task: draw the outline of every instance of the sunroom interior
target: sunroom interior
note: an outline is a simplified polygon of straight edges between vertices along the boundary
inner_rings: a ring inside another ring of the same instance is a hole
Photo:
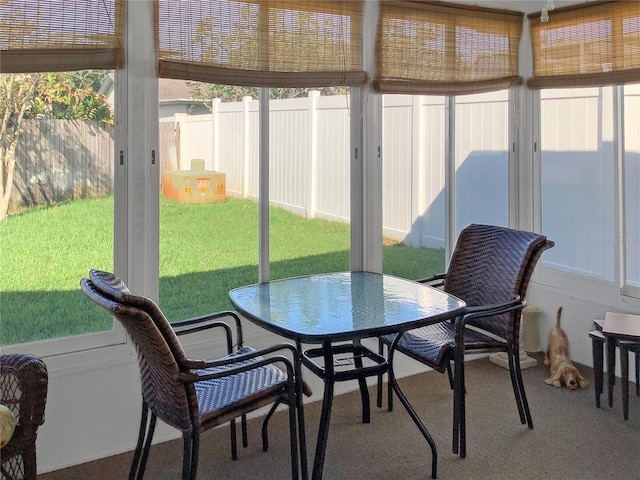
[[[158,78],[168,78],[260,88],[255,147],[261,163],[249,174],[257,189],[259,242],[255,246],[257,262],[255,282],[271,280],[268,207],[275,174],[284,183],[296,182],[283,170],[269,172],[270,147],[269,104],[269,88],[349,87],[345,95],[347,171],[338,179],[348,192],[349,256],[343,270],[384,272],[383,239],[396,229],[407,246],[442,248],[446,263],[460,231],[468,223],[492,223],[543,233],[557,245],[543,256],[528,288],[527,303],[541,309],[539,328],[542,350],[560,305],[573,361],[592,367],[591,342],[588,335],[594,321],[609,312],[640,314],[640,22],[640,3],[633,1],[586,2],[573,0],[447,1],[366,1],[206,0],[104,0],[91,16],[85,1],[46,2],[9,0],[0,4],[1,74],[113,68],[115,79],[113,269],[132,290],[161,301],[160,275],[164,252],[159,249],[161,170],[158,115]],[[140,387],[135,352],[116,321],[105,331],[2,346],[3,352],[31,353],[44,359],[50,372],[46,419],[38,435],[38,472],[49,472],[134,449],[140,413]],[[310,12],[306,19],[348,19],[348,25],[323,30],[343,37],[341,42],[329,42],[313,22],[301,27],[308,44],[278,44],[277,22],[269,23],[269,11]],[[458,157],[464,149],[502,152],[501,169],[492,175],[460,176]],[[419,134],[399,138],[391,108],[400,97],[418,106],[407,122],[423,126]],[[435,167],[406,166],[401,155],[434,149],[442,162]],[[225,350],[219,341],[200,336],[186,345],[197,356]],[[226,36],[221,33],[237,30],[239,3],[255,14],[255,30]],[[406,202],[393,208],[389,185],[401,164]],[[245,337],[257,347],[281,340],[247,322]],[[464,140],[476,134],[478,124],[490,124],[497,139],[481,138],[467,148]],[[155,443],[177,438],[177,431],[159,428]],[[36,20],[50,31],[30,36],[27,28]],[[196,25],[209,19],[209,29],[195,42]],[[407,363],[401,376],[423,371],[418,365]],[[436,212],[425,209],[431,195],[441,202]],[[487,200],[481,191],[499,190],[499,199]],[[358,388],[350,382],[337,386],[340,393]],[[241,55],[226,55],[234,41]],[[97,313],[86,303],[82,304],[87,317]],[[405,228],[393,223],[399,218],[405,219]],[[438,118],[437,127],[424,119]],[[321,400],[318,392],[307,401]]]

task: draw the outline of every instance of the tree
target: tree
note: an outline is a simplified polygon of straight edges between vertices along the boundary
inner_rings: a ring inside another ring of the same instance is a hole
[[[214,84],[210,84],[202,82],[186,81],[189,87],[192,95],[195,99],[209,100],[213,98],[218,98],[225,102],[234,102],[241,101],[243,97],[249,96],[255,99],[259,97],[259,87],[247,87],[228,85]],[[348,87],[325,87],[321,88],[269,88],[269,99],[279,99],[307,97],[310,90],[316,90],[320,91],[321,95],[343,95],[349,92]]]
[[[26,119],[42,117],[54,119],[77,119],[113,122],[113,114],[105,96],[98,94],[97,90],[106,76],[104,72],[82,71],[78,72],[21,74],[0,74],[0,221],[6,220],[13,186],[16,163],[16,149],[23,132],[23,123]]]
[[[24,117],[33,104],[42,74],[30,74],[28,75],[0,75],[0,112],[2,119],[0,126],[0,221],[6,220],[12,190],[16,159],[15,153],[18,141],[21,136]]]
[[[103,71],[83,70],[85,71],[66,72],[62,73],[58,72],[47,73],[43,75],[38,86],[38,93],[34,101],[33,108],[30,112],[31,116],[38,115],[54,119],[78,119],[99,121],[113,123],[113,114],[106,98],[97,92],[107,76]]]

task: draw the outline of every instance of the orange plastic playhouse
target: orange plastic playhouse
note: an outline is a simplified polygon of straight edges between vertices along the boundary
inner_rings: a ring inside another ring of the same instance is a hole
[[[162,185],[162,192],[165,198],[183,203],[205,203],[222,202],[226,200],[226,174],[204,169],[204,159],[192,159],[190,170],[166,171],[163,174]]]

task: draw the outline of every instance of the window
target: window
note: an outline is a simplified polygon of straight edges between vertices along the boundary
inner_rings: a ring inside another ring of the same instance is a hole
[[[612,87],[580,89],[546,90],[541,92],[541,140],[542,232],[555,241],[556,247],[545,254],[544,263],[557,269],[608,281],[614,281],[615,214],[613,119]]]
[[[204,111],[198,113],[194,106],[203,104],[204,100],[191,99],[195,96],[209,98],[221,94],[218,86],[177,80],[160,79],[159,95],[168,105],[160,107],[160,159],[161,179],[159,241],[160,305],[169,320],[173,321],[232,308],[227,295],[230,289],[258,281],[258,220],[257,187],[258,101],[238,93],[239,101],[208,100]],[[170,97],[175,101],[182,98],[181,112],[169,106]],[[220,86],[230,90],[234,87]]]
[[[401,241],[406,245],[430,249],[434,256],[422,254],[424,260],[432,256],[430,266],[396,260],[385,250],[383,271],[413,278],[423,277],[445,270],[445,252],[454,242],[458,232],[472,221],[509,225],[509,219],[509,98],[508,87],[523,82],[518,73],[518,53],[523,21],[522,13],[442,2],[389,1],[381,1],[377,27],[374,88],[384,95],[383,124],[383,229],[386,243]]]
[[[413,246],[434,250],[422,254],[423,264],[417,262],[395,265],[389,252],[385,252],[384,271],[412,278],[425,277],[445,270],[445,251],[448,240],[446,214],[455,219],[455,237],[469,223],[484,223],[508,226],[510,198],[509,139],[509,91],[504,91],[452,97],[384,95],[383,216],[383,225],[386,243],[397,241]],[[451,208],[446,200],[447,191],[454,200]],[[455,126],[453,133],[446,126],[452,119]],[[445,107],[448,101],[455,105],[453,111]],[[453,134],[453,149],[446,148]],[[453,172],[452,178],[448,178],[447,167]]]
[[[623,151],[624,165],[623,171],[624,181],[624,234],[622,238],[621,246],[624,250],[625,265],[624,292],[634,296],[640,299],[640,85],[626,85],[624,89],[624,121],[625,131],[624,135],[625,143]]]
[[[508,90],[502,90],[497,92],[455,97],[455,219],[456,235],[470,223],[483,223],[504,226],[509,226],[509,186],[510,182],[509,167],[509,99]]]
[[[216,308],[227,302],[229,288],[256,281],[271,278],[349,268],[349,124],[348,85],[363,85],[366,80],[361,58],[363,1],[341,2],[242,0],[205,0],[195,5],[173,0],[161,0],[155,4],[158,22],[157,49],[159,77],[191,80],[228,85],[230,89],[247,88],[252,96],[230,102],[221,94],[212,106],[212,135],[181,131],[180,155],[188,141],[183,135],[192,135],[193,144],[202,147],[196,156],[204,160],[207,169],[218,170],[225,174],[229,205],[241,205],[241,213],[256,212],[251,220],[229,227],[228,238],[240,237],[238,242],[221,245],[205,244],[201,252],[203,259],[197,269],[207,276],[221,273],[209,271],[217,255],[222,255],[229,280],[219,280],[227,288],[217,292]],[[288,238],[304,234],[299,221],[316,222],[320,219],[337,222],[329,226],[343,232],[339,238],[325,238],[321,235],[298,239]],[[261,93],[267,95],[267,86],[279,89],[281,98],[271,101],[267,123],[261,115],[256,87],[264,87]],[[339,88],[343,94],[337,97],[309,95],[299,98],[302,90]],[[236,246],[252,242],[253,248],[240,265]],[[161,271],[172,262],[175,249],[163,248]],[[181,155],[179,169],[188,169],[189,156]],[[264,151],[259,139],[264,135],[270,139]],[[333,259],[335,242],[344,246]],[[208,222],[200,228],[205,232],[216,226]],[[315,240],[316,257],[307,250]],[[265,204],[269,212],[269,228],[262,222],[266,219]],[[234,266],[246,271],[239,278]],[[184,120],[193,129],[197,122]],[[213,212],[207,221],[216,222]],[[217,212],[225,208],[209,207]]]
[[[177,144],[166,153],[167,161],[161,161],[163,172],[160,231],[161,253],[161,305],[171,320],[231,308],[227,294],[230,289],[259,281],[258,271],[260,240],[265,231],[269,233],[268,264],[262,264],[270,279],[349,269],[350,173],[350,134],[349,89],[342,87],[307,91],[303,89],[272,89],[268,108],[269,127],[260,123],[261,102],[255,97],[261,89],[201,84],[200,88],[222,95],[234,88],[240,94],[212,101],[212,114],[176,115],[176,122],[161,122],[161,144]],[[260,232],[260,138],[262,128],[269,130],[269,228]],[[223,195],[218,196],[215,191],[219,178],[225,182]]]
[[[545,267],[601,281],[629,295],[637,295],[638,267],[638,206],[640,202],[638,184],[638,86],[631,85],[624,87],[600,87],[576,89],[541,90],[540,151],[541,185],[541,231],[556,242],[556,247],[545,254],[543,261]],[[618,95],[623,95],[622,109],[614,108]],[[616,130],[619,125],[625,125],[624,132]]]
[[[553,21],[539,22],[536,14],[529,15],[534,76],[526,83],[532,88],[549,88],[541,92],[540,135],[539,151],[540,159],[541,221],[542,231],[556,242],[556,247],[543,255],[543,266],[589,279],[599,287],[598,293],[627,294],[640,298],[640,291],[637,287],[639,258],[638,248],[638,190],[638,119],[637,82],[640,65],[640,2],[594,2],[553,10]]]
[[[413,279],[423,278],[445,271],[446,226],[445,193],[445,160],[446,130],[445,97],[439,96],[383,95],[383,171],[382,186],[384,251],[383,258],[383,272]]]
[[[326,95],[313,90],[304,98],[272,99],[269,103],[269,192],[271,209],[269,222],[270,242],[270,278],[274,279],[292,276],[349,270],[350,221],[350,121],[349,88],[344,87],[339,89],[326,89]]]
[[[113,112],[106,96],[113,86],[112,71],[79,71],[0,75],[0,80],[6,107],[26,108],[25,117],[12,113],[13,127],[4,131],[2,140],[5,145],[15,145],[3,151],[3,162],[15,157],[15,172],[8,177],[11,187],[7,220],[0,222],[0,234],[6,254],[0,257],[0,277],[2,332],[1,344],[10,345],[99,332],[104,335],[82,338],[82,348],[123,340],[123,335],[113,333],[113,320],[107,313],[93,308],[78,287],[79,279],[87,275],[89,268],[113,269],[114,236],[114,136]],[[16,129],[22,129],[22,135],[16,135]]]

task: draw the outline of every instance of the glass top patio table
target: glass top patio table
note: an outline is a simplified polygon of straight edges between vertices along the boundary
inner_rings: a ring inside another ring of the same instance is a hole
[[[236,308],[248,318],[268,330],[288,338],[308,343],[321,343],[327,340],[337,341],[371,337],[403,331],[455,317],[466,307],[463,301],[442,291],[403,278],[368,272],[340,272],[290,278],[242,287],[233,290],[228,294]]]
[[[402,332],[456,317],[464,313],[466,306],[463,301],[440,290],[409,280],[389,275],[367,272],[339,272],[282,279],[238,288],[231,290],[229,296],[238,311],[249,320],[270,331],[295,341],[303,364],[324,381],[324,394],[313,468],[312,480],[322,479],[332,404],[334,385],[337,381],[358,380],[362,399],[363,423],[369,423],[370,409],[366,377],[389,373],[389,381],[401,402],[429,444],[432,454],[432,478],[436,479],[437,465],[437,453],[434,441],[398,386],[392,367],[385,358],[369,349],[361,343],[362,339]],[[322,345],[303,352],[302,343]],[[306,452],[303,457],[303,477],[306,478]],[[301,422],[301,437],[304,437],[304,422]],[[365,359],[374,366],[364,365]],[[393,353],[394,342],[389,354]]]

